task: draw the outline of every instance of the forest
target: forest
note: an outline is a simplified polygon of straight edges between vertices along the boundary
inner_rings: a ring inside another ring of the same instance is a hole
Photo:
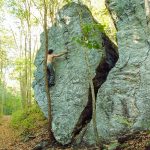
[[[61,149],[74,150],[79,149],[84,150],[88,149],[109,150],[149,150],[150,148],[150,91],[150,76],[149,72],[150,68],[149,60],[150,45],[149,41],[150,37],[150,2],[147,0],[135,0],[131,1],[117,0],[0,0],[0,149],[5,150],[40,150]],[[53,69],[55,83],[49,85]]]

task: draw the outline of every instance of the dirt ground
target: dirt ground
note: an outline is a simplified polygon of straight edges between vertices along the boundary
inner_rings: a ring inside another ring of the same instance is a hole
[[[16,142],[16,134],[13,129],[9,126],[11,117],[9,116],[3,116],[3,117],[0,122],[0,150],[9,150],[12,145]]]
[[[43,127],[44,128],[39,129],[35,135],[33,136],[30,135],[30,136],[22,138],[23,137],[19,136],[19,133],[10,126],[11,117],[9,116],[3,116],[3,118],[1,118],[0,125],[0,150],[32,150],[38,143],[44,139],[44,140],[48,140],[48,134],[47,129]]]
[[[2,116],[4,117],[0,119],[0,150],[60,150],[64,149],[69,150],[99,150],[101,149],[95,146],[89,146],[82,144],[79,146],[72,146],[64,147],[60,146],[57,144],[49,145],[48,142],[48,133],[46,124],[44,127],[43,127],[35,131],[34,135],[29,135],[26,137],[22,138],[17,131],[13,129],[10,125],[11,117],[9,116]],[[124,136],[119,137],[117,143],[115,143],[108,145],[104,145],[105,148],[102,150],[150,150],[150,132],[135,132],[135,133],[123,135]],[[45,144],[44,148],[38,148],[38,145],[43,145],[41,144]]]

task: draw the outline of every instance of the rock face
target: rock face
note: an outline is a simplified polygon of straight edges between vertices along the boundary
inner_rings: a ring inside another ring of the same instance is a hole
[[[53,64],[55,69],[56,75],[56,84],[50,89],[52,104],[52,129],[54,136],[58,142],[64,145],[72,142],[78,133],[79,134],[81,132],[83,127],[87,125],[88,122],[90,122],[92,115],[92,108],[90,88],[90,82],[92,77],[93,80],[95,92],[97,95],[98,89],[105,80],[109,71],[114,65],[118,57],[117,50],[114,44],[112,44],[108,37],[98,29],[96,23],[87,7],[74,3],[72,3],[62,8],[58,13],[57,24],[53,26],[49,29],[49,49],[54,49],[54,53],[58,53],[64,51],[62,50],[67,49],[68,53],[67,55],[56,59]],[[41,47],[36,56],[35,62],[36,70],[34,75],[35,79],[33,86],[35,93],[35,97],[39,105],[47,118],[48,116],[47,100],[45,90],[43,64],[45,50],[44,47],[44,33],[41,36]],[[85,39],[85,33],[88,38],[83,43],[82,39]],[[87,24],[89,28],[87,32]]]
[[[120,0],[109,0],[109,8],[112,13],[115,17],[114,19],[118,30],[117,34],[119,53],[119,60],[115,66],[110,72],[107,78],[107,80],[98,91],[97,100],[97,124],[99,135],[106,139],[133,130],[146,129],[150,129],[150,66],[150,48],[149,35],[145,12],[144,7],[144,0],[134,0],[130,1]],[[85,140],[89,140],[90,142],[94,142],[94,134],[92,137],[93,130],[90,124],[85,136]]]
[[[77,137],[81,138],[84,134],[84,141],[90,143],[94,143],[94,135],[92,122],[90,123],[92,116],[92,103],[89,74],[93,80],[94,87],[97,100],[96,107],[97,105],[97,126],[99,134],[103,139],[108,139],[115,138],[121,134],[135,130],[144,129],[150,129],[150,80],[150,53],[149,30],[147,23],[144,6],[144,1],[138,0],[127,1],[121,0],[109,0],[109,9],[115,17],[114,19],[118,30],[117,35],[119,51],[119,61],[116,63],[118,56],[116,48],[106,36],[106,35],[93,26],[91,30],[88,33],[88,41],[96,42],[96,47],[92,48],[88,48],[79,40],[84,38],[85,34],[83,32],[84,28],[84,24],[96,24],[89,10],[84,6],[73,3],[67,5],[59,11],[58,15],[57,24],[49,29],[49,48],[55,49],[55,53],[58,53],[67,48],[68,52],[67,56],[55,60],[54,65],[56,72],[56,85],[50,89],[52,101],[52,114],[53,118],[52,123],[52,130],[56,139],[60,143],[65,144],[72,143]],[[44,36],[42,33],[41,38],[41,47],[37,54],[35,62],[37,69],[35,73],[35,81],[33,85],[37,102],[46,116],[48,116],[47,111],[47,102],[45,90],[43,69],[44,51]],[[86,131],[84,130],[88,127]]]

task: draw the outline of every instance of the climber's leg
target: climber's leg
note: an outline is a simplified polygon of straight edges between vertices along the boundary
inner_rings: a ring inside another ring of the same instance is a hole
[[[55,76],[54,71],[51,71],[50,74],[49,82],[50,86],[54,86],[55,84]]]
[[[51,63],[49,63],[47,67],[48,67],[48,83],[49,87],[56,85],[55,84],[55,72],[53,67]]]

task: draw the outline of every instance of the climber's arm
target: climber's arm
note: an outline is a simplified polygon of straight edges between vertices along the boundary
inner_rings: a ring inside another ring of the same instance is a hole
[[[67,53],[67,51],[64,51],[64,52],[57,54],[53,54],[53,57],[59,57]]]

